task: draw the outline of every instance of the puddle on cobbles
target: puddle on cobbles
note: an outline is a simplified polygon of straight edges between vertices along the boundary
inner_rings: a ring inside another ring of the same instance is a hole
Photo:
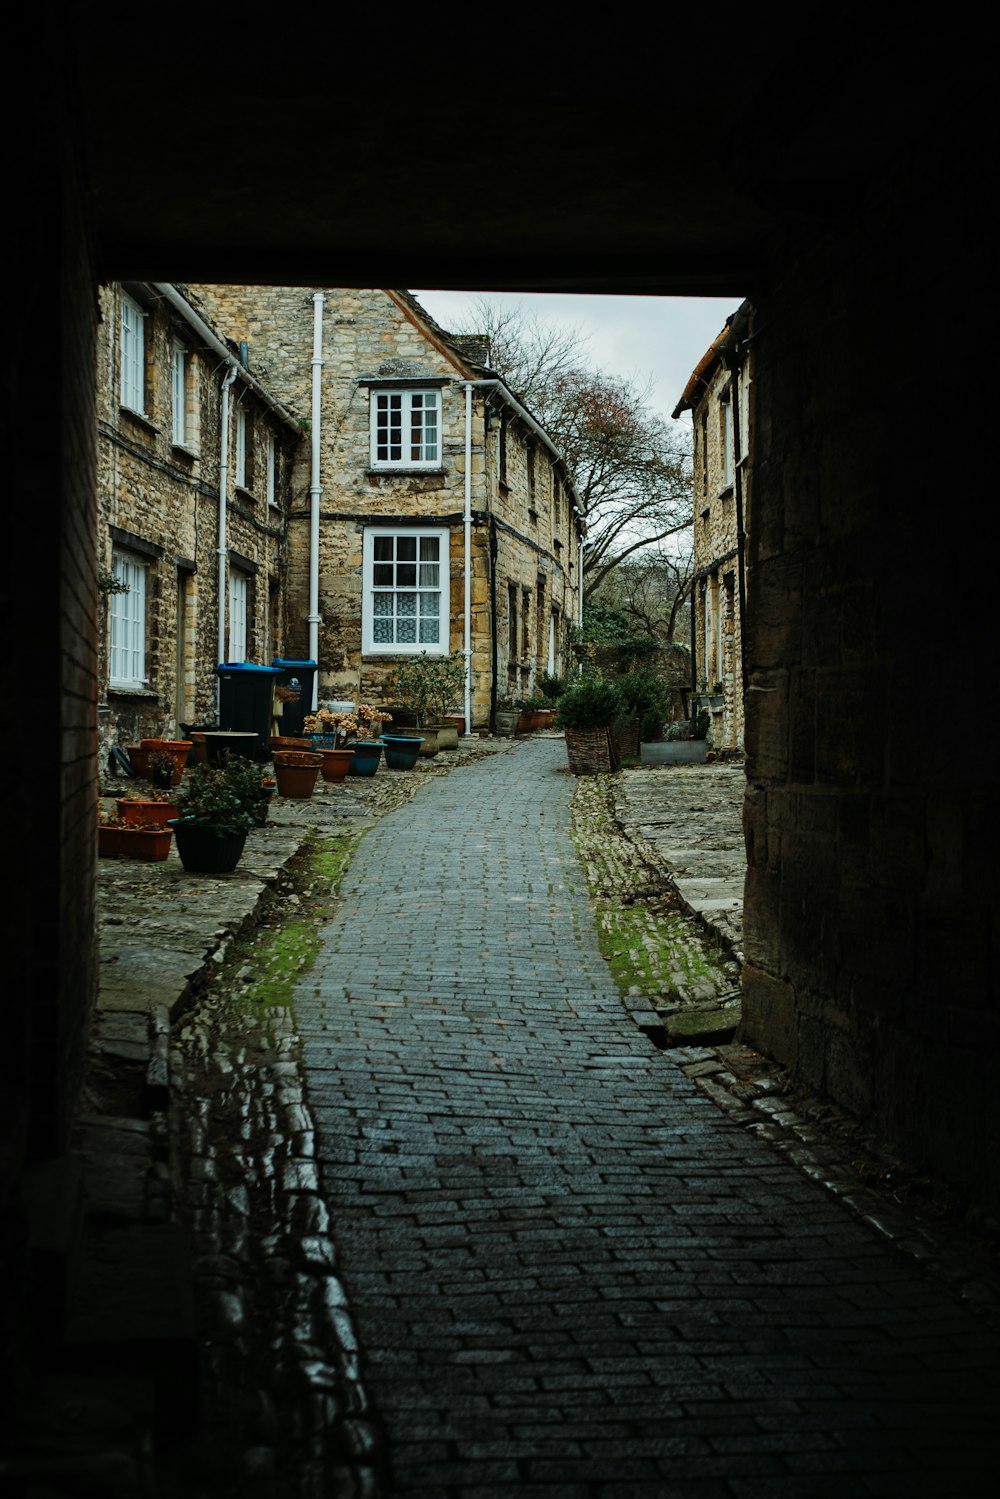
[[[327,1499],[330,1494],[374,1499],[383,1492],[380,1465],[381,1443],[361,1381],[357,1347],[315,1161],[312,1119],[306,1100],[291,993],[315,960],[321,920],[301,901],[300,914],[244,944],[214,988],[175,1027],[171,1063],[171,1103],[175,1146],[177,1211],[188,1229],[200,1329],[205,1499]],[[323,847],[312,865],[330,894],[357,839],[338,839]]]

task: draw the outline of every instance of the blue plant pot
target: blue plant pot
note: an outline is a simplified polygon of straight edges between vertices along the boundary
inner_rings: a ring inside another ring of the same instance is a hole
[[[385,761],[387,768],[398,770],[409,770],[413,769],[419,756],[420,745],[424,742],[421,736],[383,735],[383,742],[385,753]]]
[[[358,775],[371,776],[376,773],[382,753],[382,741],[354,741],[351,746],[354,750],[354,754],[349,771],[349,775]]]

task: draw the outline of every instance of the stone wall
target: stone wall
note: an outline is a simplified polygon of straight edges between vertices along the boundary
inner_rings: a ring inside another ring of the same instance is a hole
[[[750,453],[752,444],[752,362],[748,352],[741,359],[736,393],[739,415],[741,460],[737,466],[733,406],[733,375],[719,355],[707,366],[700,395],[692,398],[694,445],[694,636],[697,682],[704,683],[705,705],[710,715],[709,742],[714,749],[740,750],[744,741],[743,633],[740,600],[738,499],[742,502],[744,532],[749,526]],[[737,477],[743,492],[737,496]]]
[[[100,677],[104,694],[102,749],[148,736],[179,737],[181,723],[215,719],[218,651],[218,568],[220,443],[224,362],[149,284],[102,287],[97,369],[99,436],[97,565],[109,572],[116,552],[132,554],[146,566],[145,687],[124,687],[111,681],[109,659],[113,597],[102,596],[99,607]],[[282,651],[284,634],[280,598],[288,494],[297,436],[240,377],[231,388],[226,522],[228,566],[247,578],[246,659],[263,663]],[[144,309],[145,394],[142,413],[130,408],[122,400],[121,301],[126,295]],[[173,434],[172,359],[178,339],[185,348],[186,426],[182,443]],[[236,466],[237,419],[243,413],[246,463],[242,476]],[[227,617],[225,659],[233,659],[232,621]],[[273,474],[273,503],[268,494],[268,466]]]
[[[799,1077],[852,1109],[905,1156],[947,1176],[983,1201],[1000,1204],[1000,1158],[993,1063],[1000,1038],[996,1005],[996,877],[987,825],[996,776],[991,735],[963,734],[939,706],[952,698],[971,641],[989,649],[991,593],[948,564],[994,528],[983,512],[993,466],[992,422],[955,427],[939,417],[946,461],[925,411],[931,388],[969,375],[981,341],[977,310],[964,290],[987,284],[989,267],[974,254],[975,236],[957,234],[989,166],[985,148],[943,133],[879,176],[861,207],[788,232],[774,244],[755,296],[759,333],[755,348],[754,520],[750,540],[746,949],[744,1037],[792,1065]],[[929,606],[938,586],[958,606],[941,617]]]

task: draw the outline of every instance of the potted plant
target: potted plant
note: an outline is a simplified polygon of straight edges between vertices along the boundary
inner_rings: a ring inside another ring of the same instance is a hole
[[[669,764],[704,763],[707,755],[707,736],[710,720],[709,713],[703,708],[696,708],[689,720],[674,721],[667,725],[663,742],[641,743],[640,756],[643,764]]]
[[[495,731],[499,737],[511,737],[515,734],[521,710],[519,701],[508,697],[502,697],[497,699],[494,717]]]
[[[432,656],[424,652],[409,658],[397,668],[395,676],[395,692],[415,713],[418,733],[424,738],[421,754],[435,754],[438,748],[457,748],[458,736],[455,724],[446,718],[450,704],[464,692],[466,673],[464,657],[461,651],[456,651],[447,656]]]
[[[137,820],[127,821],[120,815],[100,817],[98,828],[98,857],[110,857],[149,861],[164,861],[168,857],[171,840],[171,828],[157,822]]]
[[[167,795],[166,791],[155,791],[148,797],[141,797],[136,794],[116,799],[117,816],[123,824],[130,826],[165,827],[170,819],[177,815],[178,809],[174,801]]]
[[[570,771],[575,775],[610,773],[618,768],[618,758],[611,735],[612,726],[625,715],[625,703],[617,684],[607,681],[596,673],[584,677],[559,697],[556,722],[565,732]]]
[[[620,678],[617,683],[625,705],[625,714],[615,730],[619,755],[638,758],[640,754],[640,743],[660,740],[669,708],[669,694],[665,685],[653,670],[647,667],[637,667]]]
[[[181,814],[171,822],[182,864],[186,870],[208,873],[223,873],[235,869],[244,848],[248,831],[266,820],[268,799],[260,767],[242,757],[231,755],[218,764],[207,763],[194,766],[175,796]]]

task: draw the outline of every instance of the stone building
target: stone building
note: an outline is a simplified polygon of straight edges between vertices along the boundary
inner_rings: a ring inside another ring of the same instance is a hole
[[[309,439],[300,449],[290,498],[286,653],[319,662],[317,698],[386,703],[394,698],[393,669],[407,654],[466,652],[470,667],[467,702],[456,704],[473,726],[488,724],[497,697],[529,695],[541,673],[561,671],[568,627],[576,618],[582,526],[565,468],[551,439],[488,368],[486,339],[448,335],[405,290],[279,287],[199,286],[188,290],[208,314],[249,350],[249,365],[308,423]]]
[[[218,662],[269,659],[283,648],[281,585],[285,564],[287,515],[293,459],[301,434],[297,423],[245,367],[238,346],[229,344],[173,285],[129,282],[107,284],[99,290],[101,321],[97,347],[98,659],[102,748],[148,736],[178,737],[180,723],[215,717]]]
[[[692,597],[692,656],[697,697],[710,714],[709,740],[715,749],[743,751],[744,742],[745,663],[743,625],[747,604],[746,543],[749,518],[750,449],[752,425],[752,369],[751,352],[752,308],[745,302],[732,317],[694,370],[672,415],[676,420],[685,410],[692,413],[694,440],[694,583]]]

